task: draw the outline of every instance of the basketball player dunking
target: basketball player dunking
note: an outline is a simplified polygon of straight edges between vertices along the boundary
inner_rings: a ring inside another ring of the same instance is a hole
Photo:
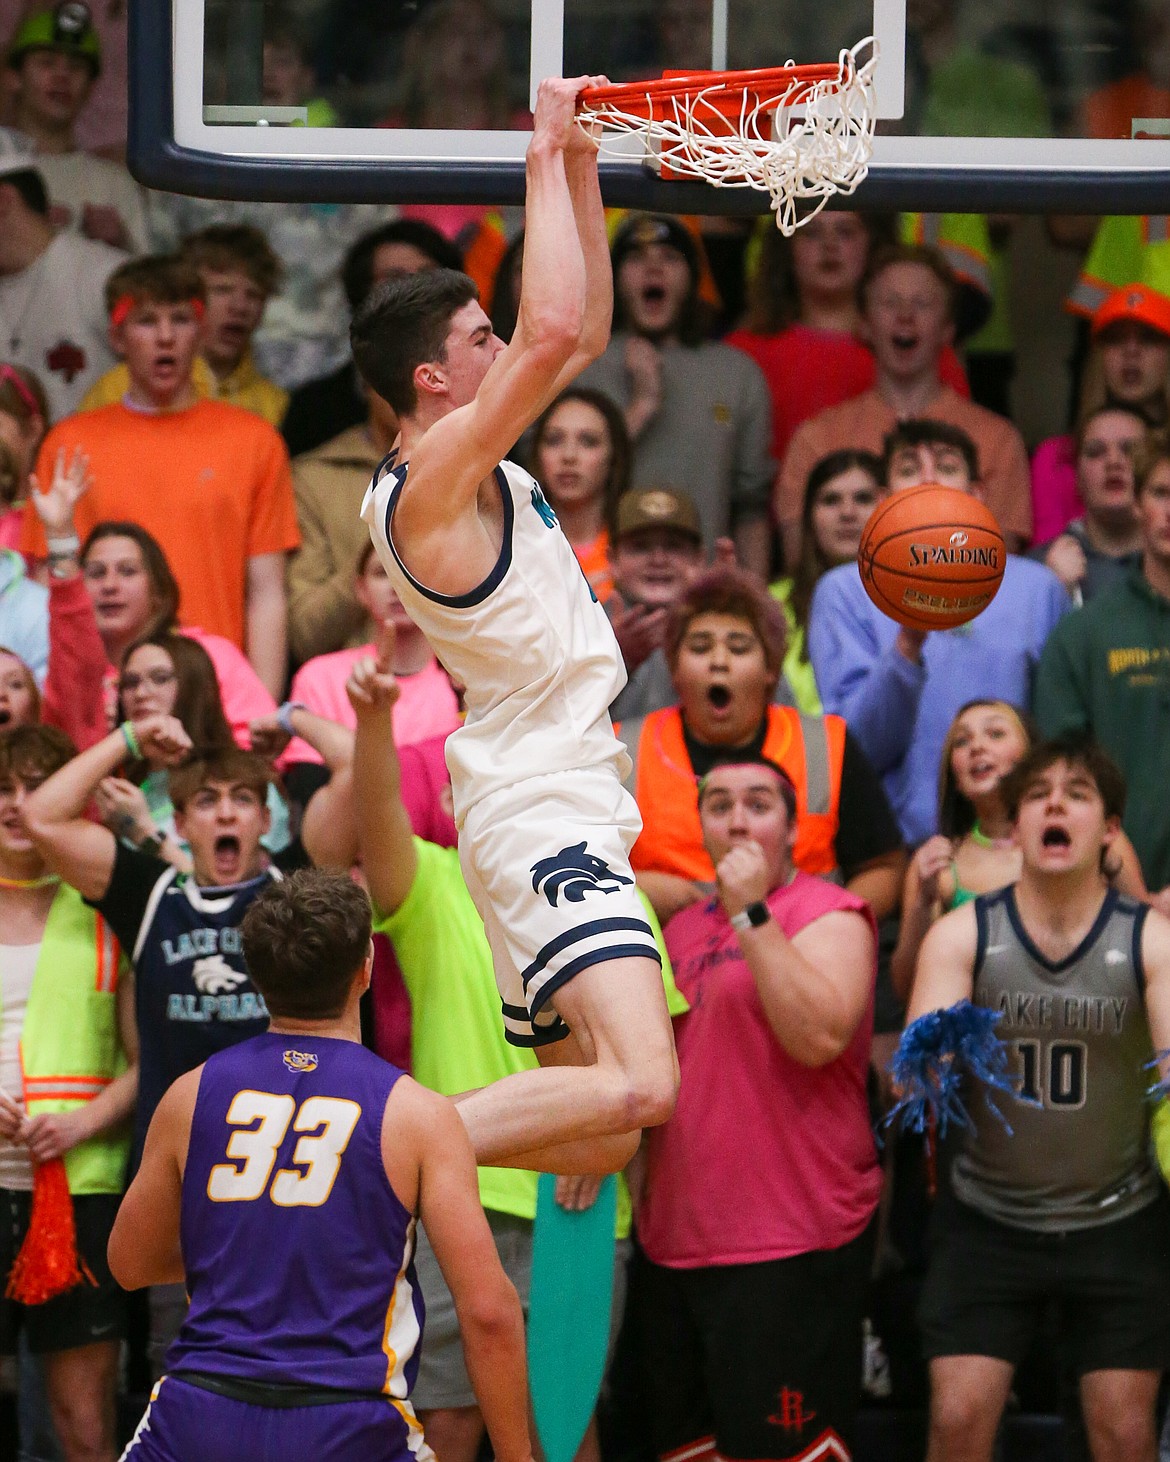
[[[575,96],[599,77],[542,82],[527,159],[526,227],[519,315],[510,344],[496,338],[468,277],[442,269],[385,282],[358,312],[352,331],[355,360],[363,377],[397,412],[402,428],[395,452],[379,467],[361,508],[380,557],[406,608],[449,671],[466,685],[467,719],[447,743],[463,869],[490,938],[508,1039],[535,1047],[543,1069],[515,1074],[459,1102],[479,1162],[567,1172],[598,1172],[622,1167],[637,1146],[640,1128],[666,1120],[673,1108],[677,1071],[656,946],[634,886],[627,855],[642,826],[636,806],[621,784],[628,762],[607,712],[625,677],[616,641],[538,484],[503,456],[544,408],[607,343],[612,311],[612,279],[598,178],[596,144],[574,121]]]
[[[503,1272],[479,1198],[472,1149],[452,1105],[361,1047],[359,1001],[369,983],[372,954],[369,898],[345,875],[309,870],[271,886],[251,906],[240,929],[246,963],[272,1014],[269,1032],[220,1052],[170,1086],[152,1119],[141,1164],[121,1207],[108,1245],[111,1271],[124,1287],[184,1281],[191,1299],[184,1322],[123,1462],[273,1462],[326,1457],[348,1462],[434,1462],[409,1401],[424,1319],[413,1266],[416,1221],[422,1221],[455,1301],[469,1372],[499,1462],[530,1462],[523,1321],[517,1293]]]
[[[1048,1300],[1059,1305],[1062,1340],[1077,1374],[1090,1449],[1095,1462],[1155,1462],[1155,1406],[1161,1372],[1170,1362],[1170,1253],[1165,1238],[1170,1206],[1149,1149],[1151,1050],[1170,1047],[1170,919],[1111,890],[1103,869],[1120,828],[1125,791],[1121,775],[1101,750],[1071,738],[1036,746],[1003,783],[1022,858],[1019,882],[955,910],[934,925],[922,948],[908,1014],[910,1020],[965,999],[1002,1012],[997,1032],[1014,1053],[1021,1100],[1005,1104],[1011,1133],[976,1101],[968,1103],[978,1122],[953,1164],[949,1196],[934,1228],[921,1314],[925,1353],[930,1357],[931,1412],[928,1462],[989,1462],[1014,1373]]]

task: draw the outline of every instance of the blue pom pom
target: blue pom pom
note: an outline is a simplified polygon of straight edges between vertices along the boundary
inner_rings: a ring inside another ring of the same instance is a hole
[[[1160,1076],[1148,1087],[1146,1095],[1153,1104],[1170,1097],[1170,1076]],[[1159,1072],[1163,1063],[1170,1057],[1170,1047],[1157,1052],[1153,1058],[1145,1064],[1144,1069]]]
[[[1008,1049],[994,1032],[1002,1014],[964,1000],[949,1008],[930,1012],[913,1021],[903,1033],[889,1069],[901,1097],[885,1121],[887,1125],[896,1123],[906,1130],[922,1133],[933,1127],[942,1139],[950,1127],[973,1128],[974,1124],[960,1092],[965,1077],[973,1077],[983,1085],[986,1104],[1010,1134],[1011,1127],[987,1094],[988,1088],[1017,1095],[1018,1082],[1008,1070]]]

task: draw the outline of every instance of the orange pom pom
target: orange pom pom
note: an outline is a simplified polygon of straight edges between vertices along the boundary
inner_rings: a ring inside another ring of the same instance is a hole
[[[74,1213],[64,1162],[59,1158],[36,1167],[29,1228],[12,1267],[5,1292],[8,1297],[26,1305],[41,1304],[67,1291],[85,1279],[92,1284],[97,1283],[77,1252]]]

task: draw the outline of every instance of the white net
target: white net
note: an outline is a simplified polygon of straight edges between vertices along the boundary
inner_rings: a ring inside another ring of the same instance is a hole
[[[873,77],[877,62],[877,45],[871,37],[840,53],[836,74],[814,81],[798,75],[755,87],[748,72],[731,81],[722,79],[705,88],[689,81],[693,89],[665,96],[650,89],[631,100],[631,87],[622,87],[622,101],[607,101],[603,94],[582,99],[580,117],[602,125],[601,149],[606,151],[606,133],[640,137],[648,160],[666,176],[703,180],[718,187],[751,187],[769,192],[778,227],[786,236],[821,209],[833,194],[851,194],[865,178],[872,147],[876,109]]]

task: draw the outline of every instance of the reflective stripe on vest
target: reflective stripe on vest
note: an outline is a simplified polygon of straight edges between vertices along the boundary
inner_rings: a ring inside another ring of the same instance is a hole
[[[630,855],[633,868],[669,872],[700,881],[711,881],[715,872],[703,846],[697,807],[696,777],[687,754],[680,710],[673,706],[621,724],[617,733],[628,746],[632,767],[625,784],[638,801],[644,820],[643,832]],[[762,754],[783,767],[797,787],[797,840],[793,859],[804,871],[831,877],[837,869],[835,845],[846,727],[840,717],[807,715],[789,707],[772,705],[767,709],[768,727]]]
[[[70,886],[62,884],[50,907],[40,945],[21,1032],[20,1048],[25,1104],[30,1115],[71,1111],[96,1098],[127,1065],[118,1034],[116,998],[121,949],[108,924]],[[116,1193],[122,1190],[130,1132],[117,1130],[87,1140],[64,1154],[70,1189],[73,1193]]]

